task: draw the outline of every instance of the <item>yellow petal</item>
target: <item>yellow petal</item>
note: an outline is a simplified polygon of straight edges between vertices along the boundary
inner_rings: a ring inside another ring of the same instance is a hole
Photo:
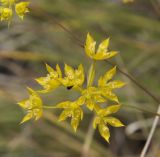
[[[29,93],[29,94],[33,95],[37,95],[36,90],[35,92],[32,88],[28,87],[27,88],[27,89]]]
[[[113,51],[109,52],[101,52],[97,53],[92,57],[96,60],[103,60],[108,59],[114,56],[119,52],[116,51]]]
[[[37,119],[41,118],[42,114],[42,109],[38,108],[34,109],[33,110],[33,115],[35,118],[35,120],[39,120]]]
[[[79,125],[80,120],[82,120],[83,116],[83,111],[79,108],[78,108],[74,110],[73,113],[71,121],[71,125],[73,128],[76,133],[77,128]]]
[[[74,79],[74,69],[70,66],[66,64],[65,65],[65,69],[64,67],[65,75],[70,79]]]
[[[78,86],[82,86],[82,85],[84,82],[84,69],[81,63],[76,71],[75,69],[75,79],[74,80],[75,84],[73,85]]]
[[[28,6],[29,4],[29,2],[18,2],[20,3],[16,3],[15,8],[15,10],[18,16],[23,20],[24,15],[28,12],[29,12]]]
[[[105,123],[107,123],[114,127],[121,127],[125,125],[118,119],[114,117],[104,117],[103,119]]]
[[[115,81],[109,82],[107,85],[108,88],[113,89],[120,88],[124,86],[126,84],[124,82],[117,80]]]
[[[109,144],[110,133],[109,128],[103,124],[99,124],[98,127],[100,134]]]
[[[65,120],[69,117],[71,117],[72,113],[72,111],[70,110],[66,110],[62,111],[62,113],[60,115],[58,120],[60,121],[64,121]]]
[[[100,118],[98,117],[96,117],[93,122],[93,127],[95,130],[97,126],[100,122]]]
[[[106,53],[108,49],[109,43],[109,38],[106,39],[100,43],[99,47],[98,48],[97,53],[100,53],[105,52]]]
[[[26,99],[20,102],[18,102],[18,105],[22,107],[23,109],[27,109],[32,107],[31,106],[29,99]]]
[[[86,100],[86,104],[88,108],[88,109],[92,111],[94,108],[94,104],[95,104],[92,100],[88,100],[87,102]]]
[[[56,66],[56,70],[60,78],[62,78],[62,72],[58,64]]]
[[[85,51],[88,56],[92,58],[95,53],[95,47],[96,43],[90,34],[88,32],[85,45]]]
[[[108,81],[111,80],[116,73],[116,66],[114,67],[105,73],[104,76],[100,77],[100,79],[98,81],[98,86],[101,86],[99,87],[104,86],[105,86]]]
[[[103,117],[117,112],[120,110],[121,105],[112,105],[104,109],[101,109],[98,113],[98,115]]]
[[[50,77],[48,75],[47,77],[43,77],[37,78],[35,79],[37,83],[38,83],[45,88],[44,86],[46,86],[50,80]]]
[[[46,68],[49,73],[55,72],[55,71],[52,67],[47,64],[46,63]]]
[[[119,103],[118,97],[115,95],[117,94],[115,94],[111,91],[106,88],[107,89],[103,90],[103,94],[102,92],[103,96],[112,101],[114,101],[118,103]]]
[[[28,112],[30,113],[27,113],[20,123],[21,124],[29,120],[33,117],[33,113],[32,112]]]
[[[61,85],[60,81],[57,79],[52,79],[48,76],[46,77],[42,77],[35,79],[44,89],[45,90],[41,90],[37,92],[44,93],[50,92],[54,90]]]

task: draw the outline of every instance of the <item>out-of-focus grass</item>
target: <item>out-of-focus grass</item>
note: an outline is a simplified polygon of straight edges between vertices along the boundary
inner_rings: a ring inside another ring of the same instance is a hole
[[[33,86],[36,88],[40,88],[33,79],[39,76],[45,75],[45,70],[44,63],[46,62],[54,66],[58,62],[63,68],[63,63],[67,63],[76,66],[82,62],[88,69],[90,61],[84,56],[84,51],[70,35],[57,25],[54,21],[55,19],[69,30],[83,42],[85,41],[86,33],[90,32],[95,36],[96,40],[101,40],[109,36],[111,39],[110,47],[121,52],[119,56],[112,60],[124,70],[132,74],[141,83],[157,96],[160,92],[159,83],[160,73],[159,69],[160,63],[159,59],[160,55],[159,51],[160,47],[160,24],[149,1],[141,1],[128,5],[101,0],[92,0],[82,1],[72,0],[68,1],[60,0],[43,0],[33,2],[33,8],[30,14],[22,23],[17,21],[8,29],[3,26],[0,29],[0,108],[1,112],[0,117],[0,156],[5,157],[22,157],[38,157],[70,157],[81,156],[83,151],[83,146],[88,126],[91,120],[92,115],[86,109],[84,118],[76,135],[72,130],[69,123],[56,123],[58,113],[54,112],[45,112],[44,117],[39,122],[33,123],[32,122],[22,125],[18,125],[23,115],[21,110],[16,104],[16,102],[27,96],[24,86]],[[96,131],[91,147],[89,156],[96,157],[104,157],[138,155],[142,147],[149,129],[145,123],[142,129],[132,135],[125,136],[125,129],[112,129],[111,138],[111,143],[109,146]],[[126,104],[141,107],[154,112],[156,111],[156,105],[153,100],[137,87],[128,79],[119,73],[117,77],[128,83],[126,87],[117,92],[120,96],[120,100]],[[125,122],[126,126],[135,121],[146,120],[154,115],[152,115],[127,108],[123,108],[117,115]],[[74,99],[77,95],[70,91],[67,95],[67,90],[61,89],[53,93],[49,94],[44,98],[47,103],[52,104],[60,100]],[[158,128],[154,140],[149,151],[150,156],[158,154],[159,146]],[[97,65],[97,75],[104,72],[110,67],[106,62],[102,62]],[[34,11],[34,8],[38,8],[41,12]]]

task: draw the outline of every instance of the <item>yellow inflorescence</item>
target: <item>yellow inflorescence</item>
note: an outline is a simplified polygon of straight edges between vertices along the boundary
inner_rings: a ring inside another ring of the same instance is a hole
[[[0,0],[0,17],[1,21],[8,21],[6,22],[10,23],[13,17],[14,13],[16,13],[17,14],[19,18],[23,20],[24,17],[27,12],[29,12],[28,5],[29,7],[29,2],[22,2],[24,1],[20,2],[19,0]]]
[[[113,78],[116,73],[116,67],[113,67],[102,76],[99,77],[97,85],[93,85],[95,74],[95,66],[96,60],[102,60],[110,58],[116,55],[118,53],[115,51],[108,51],[109,38],[101,42],[96,52],[96,43],[90,34],[88,33],[85,46],[85,51],[86,55],[92,59],[93,63],[89,71],[88,78],[86,87],[84,84],[85,80],[84,67],[80,64],[77,69],[73,68],[65,63],[63,73],[61,69],[57,64],[55,69],[46,64],[46,68],[49,73],[44,77],[37,78],[36,81],[41,85],[43,89],[38,91],[35,91],[29,88],[28,89],[30,94],[29,99],[22,101],[18,103],[21,107],[27,111],[26,115],[23,119],[21,123],[25,122],[31,119],[35,119],[35,120],[39,119],[42,115],[42,110],[46,108],[61,109],[63,110],[59,117],[59,121],[63,121],[67,119],[67,118],[71,118],[71,125],[76,132],[78,126],[80,122],[83,118],[83,111],[82,106],[86,106],[90,111],[96,114],[93,124],[94,128],[98,127],[100,133],[103,138],[109,143],[110,133],[108,125],[115,127],[120,127],[125,126],[116,118],[109,115],[117,112],[121,107],[118,98],[114,92],[115,89],[123,87],[126,84],[121,81],[117,80],[114,81]],[[78,99],[74,101],[65,101],[53,106],[43,105],[42,99],[40,97],[38,93],[44,94],[56,90],[59,86],[63,86],[68,89],[72,89],[78,91],[80,95]],[[109,102],[112,102],[116,105],[109,105]],[[106,103],[107,107],[101,107]],[[22,12],[25,10],[21,10]]]

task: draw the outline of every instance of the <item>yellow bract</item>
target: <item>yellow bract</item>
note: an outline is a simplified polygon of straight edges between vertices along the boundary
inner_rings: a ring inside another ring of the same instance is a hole
[[[14,13],[16,13],[19,17],[20,18],[23,20],[24,15],[28,12],[29,12],[28,5],[29,7],[29,2],[17,2],[20,0],[0,0],[0,15],[1,21],[8,21],[8,23],[10,23],[12,19]]]
[[[16,0],[0,0],[1,4],[4,5],[10,5],[14,4]]]
[[[84,82],[84,69],[82,65],[79,65],[78,69],[74,69],[70,66],[66,64],[65,65],[64,69],[65,75],[65,76],[62,80],[62,84],[67,87],[73,87],[82,86],[82,85]]]
[[[85,51],[87,55],[91,58],[95,60],[102,60],[110,58],[116,55],[117,53],[117,51],[108,51],[109,42],[109,38],[108,38],[101,42],[99,46],[97,52],[96,49],[96,40],[95,42],[93,38],[88,32],[85,46]]]
[[[59,121],[63,121],[67,119],[69,116],[71,119],[71,125],[73,128],[76,133],[76,131],[80,121],[81,120],[83,119],[83,111],[80,107],[80,105],[82,105],[81,99],[80,101],[78,100],[73,102],[68,101],[60,103],[61,104],[56,105],[56,108],[60,108],[64,109],[60,115],[59,117]]]
[[[62,78],[62,73],[60,68],[58,64],[56,66],[56,70],[53,69],[53,68],[46,64],[46,68],[48,72],[47,76],[45,77],[41,77],[36,79],[36,81],[45,89],[38,92],[46,93],[54,90],[61,85],[60,79]]]
[[[29,88],[28,87],[29,95],[30,93],[29,99],[24,100],[18,103],[23,109],[27,111],[27,112],[26,116],[22,119],[21,123],[23,123],[33,118],[36,120],[38,120],[42,115],[42,105],[43,105],[42,101],[40,97],[33,89]]]
[[[88,88],[82,91],[82,93],[81,100],[82,98],[87,107],[91,110],[95,109],[95,107],[97,104],[98,103],[102,103],[106,101],[106,99],[102,97],[101,92],[98,88],[94,87],[88,87]]]
[[[111,69],[104,74],[104,76],[101,76],[98,81],[98,86],[101,91],[102,91],[102,95],[108,99],[112,101],[114,101],[118,103],[119,101],[117,97],[112,91],[113,90],[117,88],[120,88],[124,86],[126,84],[124,83],[123,82],[118,80],[116,81],[109,81],[112,79],[116,72],[116,67],[115,67]]]
[[[19,2],[21,3],[17,3],[15,7],[15,10],[18,16],[23,20],[24,16],[28,11],[29,13],[28,5],[29,7],[29,2]]]
[[[1,21],[10,21],[12,17],[13,14],[11,9],[7,8],[1,8],[0,12],[1,16],[0,17],[1,17]]]
[[[99,109],[99,111],[97,111],[97,115],[94,120],[93,125],[94,128],[96,128],[98,124],[98,128],[101,135],[107,142],[109,142],[110,134],[109,128],[107,127],[107,123],[108,124],[114,127],[120,127],[124,126],[121,121],[114,117],[108,117],[108,115],[115,113],[119,110],[121,106],[119,105],[114,105],[110,106],[104,109]]]

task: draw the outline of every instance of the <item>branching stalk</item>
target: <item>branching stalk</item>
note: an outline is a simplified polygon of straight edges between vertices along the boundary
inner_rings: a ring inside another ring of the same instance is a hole
[[[149,136],[148,134],[147,140],[142,150],[140,157],[145,157],[150,145],[152,139],[155,131],[158,124],[158,122],[160,118],[159,116],[156,116],[153,122],[153,124],[150,131]],[[160,114],[160,103],[159,106],[157,110],[157,114]]]

